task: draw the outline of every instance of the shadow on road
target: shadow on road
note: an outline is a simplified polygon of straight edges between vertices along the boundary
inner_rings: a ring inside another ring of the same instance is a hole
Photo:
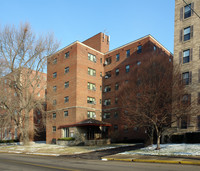
[[[79,154],[69,155],[63,155],[59,157],[63,157],[72,158],[89,159],[95,159],[93,160],[101,159],[101,157],[108,156],[108,155],[112,155],[123,152],[128,151],[134,150],[144,147],[144,145],[142,144],[137,144],[133,145],[127,146],[112,148],[112,149],[99,150],[92,152]]]

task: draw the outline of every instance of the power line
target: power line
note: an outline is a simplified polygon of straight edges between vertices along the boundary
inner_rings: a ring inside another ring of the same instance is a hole
[[[189,4],[184,0],[183,1],[184,3],[189,6],[189,7],[200,19],[200,15],[192,8],[191,9],[191,5],[190,7]]]

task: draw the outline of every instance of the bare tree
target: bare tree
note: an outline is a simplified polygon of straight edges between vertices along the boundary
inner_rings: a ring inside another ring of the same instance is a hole
[[[36,130],[35,124],[31,124],[34,119],[34,109],[39,109],[44,112],[45,95],[46,83],[46,67],[47,57],[55,52],[58,48],[58,44],[53,35],[49,34],[45,36],[41,35],[41,36],[36,35],[32,32],[29,24],[21,24],[19,28],[9,26],[5,26],[4,30],[0,30],[0,60],[5,61],[5,68],[8,74],[1,78],[1,82],[2,88],[0,94],[0,99],[1,109],[6,112],[6,117],[4,119],[8,125],[12,124],[17,128],[19,133],[20,139],[25,144],[29,142],[30,135],[33,130]]]
[[[153,57],[151,55],[147,56],[143,58],[140,65],[137,65],[127,79],[129,80],[128,84],[124,83],[120,90],[119,94],[121,105],[122,111],[126,110],[126,113],[122,112],[122,117],[128,125],[132,125],[144,128],[152,141],[154,131],[157,136],[157,149],[160,149],[160,139],[164,131],[171,129],[171,125],[186,115],[188,115],[191,108],[191,100],[187,91],[186,93],[185,85],[180,79],[179,66],[173,66],[173,62],[168,57],[160,55]]]

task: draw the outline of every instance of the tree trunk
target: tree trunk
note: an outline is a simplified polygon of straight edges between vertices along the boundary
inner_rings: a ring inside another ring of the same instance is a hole
[[[160,140],[161,136],[159,135],[157,135],[157,145],[156,150],[159,150],[160,148]]]

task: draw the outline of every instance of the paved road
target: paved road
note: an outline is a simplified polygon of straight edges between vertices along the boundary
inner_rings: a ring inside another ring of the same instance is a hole
[[[150,171],[148,170],[157,171],[187,171],[191,170],[194,171],[198,171],[200,170],[200,166],[190,165],[186,165],[164,164],[143,163],[125,162],[108,161],[94,160],[74,159],[55,157],[36,156],[26,155],[22,155],[1,153],[0,156],[0,171],[35,171],[35,170],[40,171],[57,171],[61,170],[72,171],[123,171]]]

